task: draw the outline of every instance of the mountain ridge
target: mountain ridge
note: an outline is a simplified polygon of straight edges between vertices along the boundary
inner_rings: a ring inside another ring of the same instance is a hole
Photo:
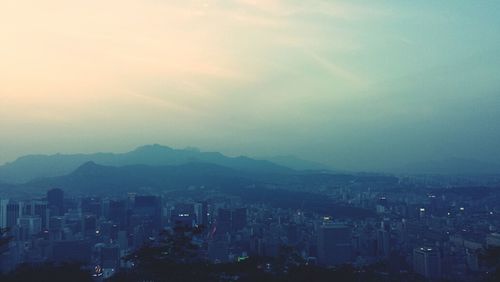
[[[416,174],[429,174],[452,175],[477,175],[500,174],[500,164],[473,159],[459,158],[455,157],[453,158],[449,158],[416,162],[410,163],[400,168],[397,172],[401,173]]]
[[[190,163],[175,165],[154,166],[141,164],[121,166],[120,167],[101,165],[90,161],[83,164],[75,170],[67,175],[35,179],[25,184],[20,184],[21,186],[32,187],[38,190],[43,189],[48,189],[52,187],[62,187],[70,193],[99,194],[109,195],[118,194],[125,192],[138,191],[144,188],[153,189],[159,192],[164,190],[181,189],[191,186],[201,186],[208,185],[213,187],[234,185],[239,186],[249,184],[253,182],[245,172],[238,171],[230,168],[209,163]]]
[[[154,166],[171,165],[177,165],[195,162],[210,163],[231,168],[237,170],[254,173],[291,173],[293,169],[265,160],[259,160],[243,156],[235,157],[229,157],[217,152],[204,152],[190,148],[184,149],[175,149],[157,144],[140,146],[130,152],[122,153],[67,154],[62,154],[44,155],[40,154],[23,156],[14,161],[0,166],[0,182],[9,183],[25,183],[35,179],[60,176],[68,174],[75,170],[83,164],[91,161],[97,164],[112,166],[121,166],[141,164]]]
[[[187,190],[191,187],[204,187],[221,191],[233,191],[257,186],[278,188],[293,190],[306,185],[313,190],[328,186],[335,186],[366,182],[393,185],[399,180],[393,176],[375,175],[361,175],[335,174],[318,171],[297,171],[285,174],[263,174],[242,171],[211,163],[192,162],[183,164],[175,165],[154,166],[141,164],[116,167],[101,165],[91,161],[83,164],[68,175],[35,179],[27,183],[14,186],[23,191],[43,191],[56,187],[63,189],[71,194],[104,195],[117,195],[128,192],[149,192],[160,193],[175,190]]]

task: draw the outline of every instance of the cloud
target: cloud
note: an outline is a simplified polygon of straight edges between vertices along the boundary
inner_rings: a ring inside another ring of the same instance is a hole
[[[352,72],[346,68],[336,64],[314,52],[308,52],[304,52],[320,66],[332,75],[333,77],[349,84],[349,86],[353,87],[359,90],[363,89],[367,86],[369,82],[364,79],[360,76]]]

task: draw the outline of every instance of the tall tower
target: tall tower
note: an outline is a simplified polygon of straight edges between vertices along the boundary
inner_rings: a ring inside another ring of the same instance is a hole
[[[64,211],[64,193],[61,189],[55,188],[50,190],[47,193],[47,200],[49,207],[51,210],[51,216],[56,215],[63,215]]]
[[[22,205],[18,202],[12,200],[6,199],[0,201],[0,227],[2,228],[6,228],[11,227],[17,224],[17,219],[21,216],[22,212]]]
[[[413,268],[414,272],[419,274],[423,276],[428,279],[439,279],[441,276],[441,261],[440,254],[438,250],[434,248],[423,247],[419,247],[414,249],[413,254]]]
[[[390,234],[391,230],[390,227],[390,223],[388,219],[384,219],[381,223],[380,227],[381,228],[377,230],[377,252],[379,256],[384,257],[389,257],[391,248],[390,247]]]

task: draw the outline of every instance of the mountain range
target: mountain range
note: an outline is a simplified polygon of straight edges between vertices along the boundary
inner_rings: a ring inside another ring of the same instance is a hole
[[[403,167],[394,170],[393,172],[412,174],[428,174],[451,175],[496,175],[500,174],[500,164],[491,162],[487,162],[473,159],[457,158],[447,158],[445,159],[416,162],[410,163]]]
[[[279,165],[285,166],[297,170],[331,170],[331,168],[324,164],[317,162],[302,159],[292,155],[282,155],[278,156],[273,156],[261,158],[270,161]]]
[[[64,187],[65,191],[72,193],[99,194],[109,195],[118,194],[126,192],[136,192],[142,189],[160,191],[166,191],[170,190],[181,189],[192,186],[198,187],[206,185],[213,187],[224,187],[229,186],[240,187],[251,183],[251,177],[246,173],[222,166],[206,163],[189,163],[178,165],[152,166],[146,165],[130,165],[117,167],[100,165],[93,162],[87,162],[69,174],[61,176],[42,178],[36,179],[24,184],[18,184],[22,187],[34,188],[31,190],[47,190],[52,187]]]
[[[261,173],[249,172],[209,163],[198,163],[194,162],[177,165],[151,166],[147,165],[130,165],[117,167],[100,165],[93,162],[87,162],[79,167],[74,171],[66,175],[53,177],[39,178],[23,184],[14,185],[18,191],[35,192],[45,191],[54,187],[60,187],[70,194],[91,195],[119,195],[129,192],[148,192],[158,193],[174,191],[187,191],[192,187],[198,189],[206,188],[212,190],[234,193],[248,190],[247,187],[256,187],[286,190],[301,190],[312,191],[326,187],[336,187],[359,183],[368,182],[374,185],[395,185],[399,179],[393,176],[379,175],[335,174],[321,171],[317,172],[311,171],[286,171],[286,173]]]
[[[197,149],[190,148],[184,149],[176,149],[156,144],[139,147],[131,152],[117,154],[113,153],[78,154],[32,155],[25,156],[21,157],[14,161],[0,166],[0,182],[9,183],[25,183],[39,178],[54,177],[66,175],[74,171],[82,165],[88,162],[93,162],[100,165],[109,166],[124,166],[137,165],[160,166],[172,166],[193,163],[208,163],[230,168],[234,170],[248,173],[265,174],[284,174],[293,172],[294,169],[310,169],[325,168],[327,167],[316,163],[306,161],[293,157],[285,157],[277,158],[277,162],[273,162],[268,160],[258,160],[243,156],[235,157],[229,157],[217,152],[203,152]]]
[[[146,167],[159,167],[146,169],[154,171],[161,169],[173,171],[177,171],[188,168],[198,170],[203,167],[207,170],[209,165],[216,167],[227,175],[245,177],[250,179],[267,177],[266,181],[289,181],[294,177],[283,177],[283,175],[293,176],[310,177],[306,172],[325,172],[326,174],[316,174],[311,181],[327,177],[333,173],[328,167],[322,164],[305,160],[292,156],[267,157],[266,159],[255,159],[243,156],[235,157],[229,157],[217,152],[203,152],[196,148],[176,149],[156,144],[141,146],[132,151],[125,153],[64,154],[44,155],[29,155],[21,157],[14,161],[0,166],[0,182],[4,188],[7,183],[18,184],[32,182],[38,179],[54,178],[77,174],[97,166],[102,166],[102,170],[112,170],[106,167],[126,167],[132,171],[125,178],[134,175],[133,170],[143,171]],[[413,163],[398,169],[394,169],[394,173],[409,174],[477,175],[500,173],[500,165],[472,160],[455,158],[436,161]],[[353,175],[353,173],[340,173],[336,171],[336,179],[346,175]]]

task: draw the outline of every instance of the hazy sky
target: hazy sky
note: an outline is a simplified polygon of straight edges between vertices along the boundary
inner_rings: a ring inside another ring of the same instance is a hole
[[[0,0],[0,163],[13,160],[20,155],[31,153],[126,151],[143,144],[159,143],[175,147],[195,146],[228,154],[258,156],[290,154],[348,169],[388,169],[412,161],[453,157],[475,158],[490,161],[500,161],[500,1],[433,1],[236,0],[202,1],[180,0]]]

